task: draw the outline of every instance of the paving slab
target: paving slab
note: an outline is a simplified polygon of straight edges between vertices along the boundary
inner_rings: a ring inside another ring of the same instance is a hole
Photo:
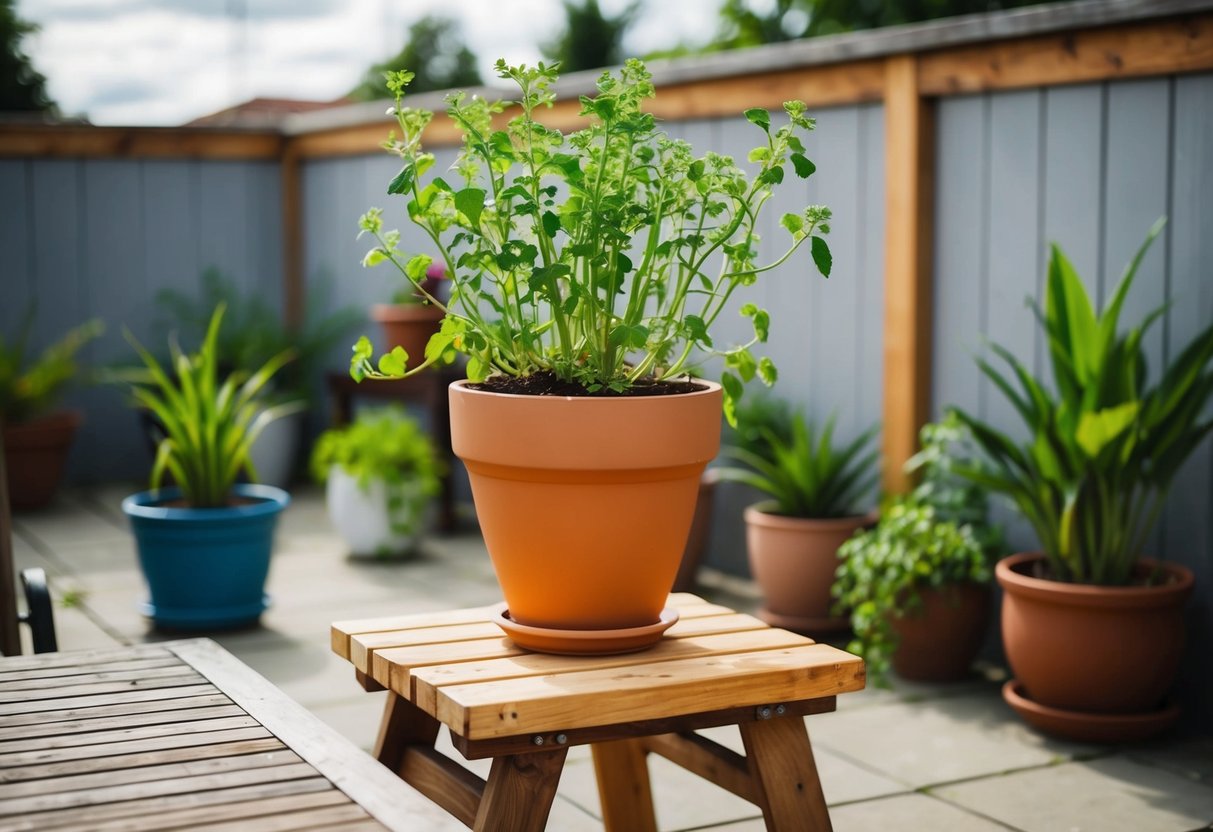
[[[1102,753],[1098,747],[1047,739],[1031,731],[1008,709],[994,690],[985,693],[954,696],[911,703],[901,702],[850,709],[812,717],[809,723],[813,743],[912,788],[1045,765],[1083,755]],[[838,698],[842,703],[848,695]]]
[[[894,796],[831,808],[830,816],[834,832],[1008,832],[1008,827],[925,795],[914,793]],[[711,827],[712,832],[766,832],[766,826],[760,817],[750,820]]]
[[[1178,832],[1189,832],[1213,824],[1213,787],[1120,756],[1084,762],[1076,762],[951,785],[932,790],[936,796],[1028,832]]]
[[[1200,782],[1213,787],[1213,737],[1205,737],[1182,740],[1170,739],[1132,748],[1127,752],[1127,756],[1138,762],[1160,768],[1195,782]]]

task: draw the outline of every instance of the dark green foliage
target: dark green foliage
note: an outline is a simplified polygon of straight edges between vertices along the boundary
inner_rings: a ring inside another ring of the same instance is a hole
[[[57,115],[57,107],[46,92],[46,78],[36,70],[22,48],[22,40],[28,35],[37,31],[37,26],[18,18],[14,0],[0,0],[0,112],[44,112]]]
[[[352,99],[369,101],[390,98],[390,93],[385,80],[385,73],[408,69],[415,75],[410,86],[412,92],[419,92],[480,85],[482,80],[476,65],[476,56],[465,43],[458,22],[452,18],[428,14],[409,27],[405,44],[396,56],[367,70],[361,82],[348,94]]]
[[[545,58],[558,62],[563,73],[587,70],[622,64],[625,56],[622,50],[622,40],[628,28],[634,21],[640,8],[638,0],[631,3],[616,17],[605,17],[596,0],[562,0],[566,21],[566,28],[556,40],[542,47]]]

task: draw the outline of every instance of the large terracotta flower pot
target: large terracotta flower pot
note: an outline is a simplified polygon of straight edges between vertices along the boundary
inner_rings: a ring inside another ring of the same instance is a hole
[[[681,560],[698,494],[700,475],[718,450],[722,391],[718,384],[702,382],[704,390],[685,394],[644,397],[572,397],[507,395],[474,390],[461,380],[450,387],[452,448],[467,468],[479,522],[512,620],[522,625],[561,630],[641,629],[658,623]]]
[[[674,592],[692,592],[696,589],[698,572],[708,545],[714,512],[715,494],[719,479],[714,469],[707,469],[701,478],[692,523],[673,587]]]
[[[10,499],[12,507],[19,510],[37,509],[45,506],[51,501],[61,481],[73,438],[83,419],[80,413],[75,411],[61,411],[42,418],[4,426],[3,439]]]
[[[964,679],[969,673],[974,659],[983,642],[989,621],[991,589],[986,585],[966,583],[918,590],[922,604],[902,617],[892,617],[891,626],[898,639],[898,645],[891,657],[893,668],[900,677],[913,681],[944,682]]]
[[[435,306],[426,304],[402,304],[398,305],[376,304],[371,307],[371,316],[383,329],[386,350],[390,350],[397,346],[403,347],[409,357],[409,366],[415,366],[424,360],[425,347],[431,336],[439,330],[445,312]]]
[[[858,530],[872,521],[868,515],[829,519],[811,519],[791,517],[770,513],[771,503],[761,503],[745,509],[747,548],[751,572],[764,596],[764,605],[758,616],[772,625],[810,634],[843,630],[850,626],[848,617],[832,615],[833,599],[830,592],[839,563],[837,549]]]
[[[1001,560],[996,567],[996,578],[1005,591],[1002,613],[1002,630],[1008,661],[1025,697],[1048,708],[1096,714],[1139,714],[1159,709],[1177,671],[1183,647],[1183,606],[1194,585],[1191,570],[1177,564],[1142,559],[1136,572],[1139,577],[1156,574],[1155,585],[1112,587],[1056,582],[1032,576],[1033,568],[1044,559],[1040,553],[1020,553]]]

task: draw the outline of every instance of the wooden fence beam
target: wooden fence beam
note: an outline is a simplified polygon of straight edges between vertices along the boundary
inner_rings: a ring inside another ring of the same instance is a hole
[[[883,400],[883,486],[887,493],[904,493],[911,484],[902,467],[917,448],[917,433],[929,417],[931,374],[931,342],[934,128],[933,103],[922,96],[919,84],[919,58],[915,54],[889,57],[886,67],[885,110],[886,182],[884,375]]]

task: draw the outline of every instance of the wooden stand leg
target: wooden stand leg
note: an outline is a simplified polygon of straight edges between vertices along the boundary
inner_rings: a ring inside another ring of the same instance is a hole
[[[498,757],[494,759],[473,827],[474,832],[543,832],[557,788],[567,753],[567,747],[548,751]]]
[[[831,832],[832,828],[804,721],[798,717],[784,717],[774,719],[741,723],[740,728],[758,800],[768,832]]]
[[[411,745],[433,746],[440,727],[438,721],[422,711],[410,702],[394,693],[389,691],[372,755],[394,772],[398,771],[406,749]]]
[[[629,739],[592,744],[592,752],[606,832],[657,832],[645,747],[640,739]]]

